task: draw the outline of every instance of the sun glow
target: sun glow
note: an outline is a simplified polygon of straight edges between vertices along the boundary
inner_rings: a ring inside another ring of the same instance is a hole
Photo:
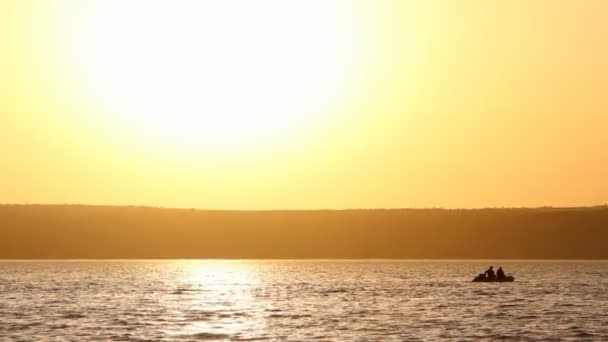
[[[74,28],[72,49],[83,74],[105,107],[132,133],[150,136],[159,141],[193,145],[239,146],[262,142],[278,143],[278,138],[285,137],[322,119],[330,103],[343,94],[355,72],[361,39],[355,34],[354,13],[344,13],[345,7],[321,0],[297,1],[264,0],[260,1],[193,1],[189,0],[167,1],[109,0],[90,3]]]

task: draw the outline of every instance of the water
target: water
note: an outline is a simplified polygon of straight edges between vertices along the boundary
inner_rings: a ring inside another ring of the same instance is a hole
[[[489,261],[449,261],[441,262],[397,261],[132,261],[8,262],[0,262],[0,341],[57,341],[114,340],[118,341],[283,340],[385,341],[505,339],[526,340],[608,340],[608,262],[491,262],[495,266],[501,265],[516,277],[515,283],[471,283],[471,279],[489,265]]]

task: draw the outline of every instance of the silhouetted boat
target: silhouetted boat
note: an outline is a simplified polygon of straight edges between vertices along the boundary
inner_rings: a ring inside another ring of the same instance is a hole
[[[504,278],[500,279],[496,278],[488,278],[483,274],[481,274],[479,275],[473,279],[473,282],[513,282],[515,278],[514,277],[509,275]]]

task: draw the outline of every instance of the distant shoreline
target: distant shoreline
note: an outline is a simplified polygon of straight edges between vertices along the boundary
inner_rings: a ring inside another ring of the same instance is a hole
[[[393,260],[450,260],[454,259],[473,260],[597,260],[608,259],[608,206],[569,208],[415,209],[288,210],[256,211],[175,209],[133,206],[42,205],[0,205],[0,259],[164,259],[253,259],[278,260],[282,259]]]

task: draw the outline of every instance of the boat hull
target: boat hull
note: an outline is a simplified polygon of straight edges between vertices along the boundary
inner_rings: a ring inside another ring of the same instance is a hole
[[[473,279],[473,282],[512,282],[514,281],[514,277],[512,276],[507,276],[506,278],[500,279],[495,278],[493,279],[484,278],[482,279],[478,277],[478,278]]]

